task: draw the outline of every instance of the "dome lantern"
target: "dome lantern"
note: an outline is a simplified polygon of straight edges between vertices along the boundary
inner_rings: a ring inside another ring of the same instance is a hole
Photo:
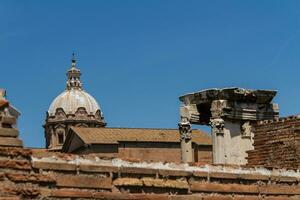
[[[68,70],[67,75],[68,78],[67,83],[67,88],[68,90],[75,89],[82,89],[82,84],[80,79],[81,73],[79,69],[77,69],[76,64],[76,60],[74,52],[72,55],[72,61],[71,59],[72,64],[70,69]]]

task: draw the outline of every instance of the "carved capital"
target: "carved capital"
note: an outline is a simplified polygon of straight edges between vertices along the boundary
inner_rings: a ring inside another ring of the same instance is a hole
[[[224,135],[224,129],[225,123],[224,125],[224,120],[220,118],[216,118],[218,119],[212,119],[210,120],[210,124],[212,128],[213,133],[215,133],[217,135]]]
[[[182,122],[178,123],[180,135],[181,135],[181,140],[191,140],[192,138],[192,132],[191,125],[187,120],[186,122]]]

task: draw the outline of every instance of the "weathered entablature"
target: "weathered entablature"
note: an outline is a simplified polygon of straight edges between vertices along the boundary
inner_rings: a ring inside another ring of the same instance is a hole
[[[181,119],[180,126],[191,126],[188,124],[210,125],[212,128],[213,150],[213,162],[216,164],[246,164],[246,151],[253,149],[253,134],[251,130],[251,123],[259,120],[274,119],[278,118],[279,112],[278,104],[271,103],[272,99],[276,95],[276,91],[264,90],[251,90],[239,88],[226,88],[224,89],[211,89],[185,95],[179,98],[183,103],[180,109]],[[182,143],[183,149],[188,149],[189,144],[186,141]],[[183,154],[183,158],[190,157]],[[187,159],[183,161],[193,161],[188,159]]]

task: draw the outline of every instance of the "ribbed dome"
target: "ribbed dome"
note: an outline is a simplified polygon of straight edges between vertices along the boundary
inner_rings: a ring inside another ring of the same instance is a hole
[[[85,108],[88,114],[90,114],[95,115],[98,110],[101,114],[100,108],[96,100],[82,88],[82,83],[80,79],[81,74],[80,70],[76,67],[76,60],[73,53],[72,63],[72,67],[68,70],[67,75],[67,81],[66,90],[56,97],[49,107],[48,112],[49,116],[51,116],[55,115],[56,111],[58,108],[62,108],[66,114],[75,114],[76,111],[81,107]]]
[[[77,109],[81,107],[85,108],[88,114],[92,114],[95,115],[97,111],[101,111],[99,105],[95,99],[89,94],[83,90],[81,89],[68,89],[70,90],[66,90],[55,98],[51,104],[48,110],[48,114],[51,116],[56,114],[55,113],[57,108],[62,108],[66,114],[74,114],[77,110]]]

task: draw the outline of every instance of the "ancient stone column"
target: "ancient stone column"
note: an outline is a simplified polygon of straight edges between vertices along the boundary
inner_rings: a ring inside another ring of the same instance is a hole
[[[211,135],[212,133],[213,152],[213,162],[214,164],[225,163],[226,161],[226,156],[224,140],[224,120],[220,118],[215,118],[217,119],[211,119],[211,120],[210,124],[212,128]]]
[[[185,118],[183,118],[179,124],[179,128],[181,144],[181,154],[182,162],[192,162],[194,161],[193,157],[192,146],[192,135],[191,125],[187,119]]]

